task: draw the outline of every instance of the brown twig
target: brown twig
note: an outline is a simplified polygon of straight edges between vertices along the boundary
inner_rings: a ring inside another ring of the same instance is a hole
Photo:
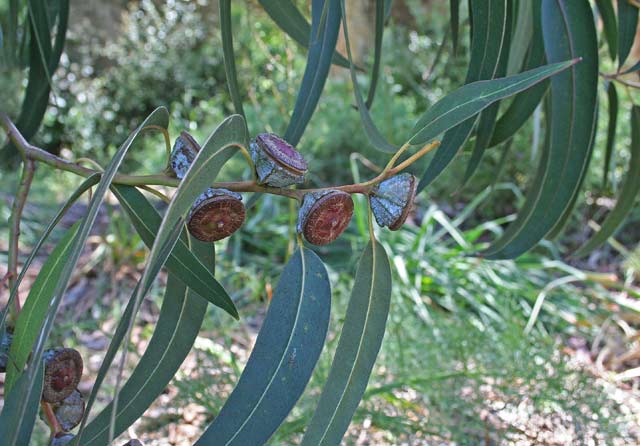
[[[12,289],[15,284],[15,279],[17,275],[19,248],[20,224],[23,211],[33,179],[35,170],[35,162],[27,157],[24,162],[23,170],[21,178],[12,207],[10,220],[8,258],[7,264],[9,279],[9,288]],[[16,293],[13,309],[9,311],[13,311],[16,318],[21,309],[19,294]]]

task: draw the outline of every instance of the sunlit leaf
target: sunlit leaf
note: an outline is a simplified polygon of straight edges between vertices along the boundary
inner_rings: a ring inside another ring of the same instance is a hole
[[[329,322],[331,296],[329,280],[323,262],[310,250],[303,247],[292,256],[283,272],[270,304],[269,309],[247,364],[234,390],[212,423],[197,442],[195,446],[263,445],[288,415],[307,385],[323,346]]]

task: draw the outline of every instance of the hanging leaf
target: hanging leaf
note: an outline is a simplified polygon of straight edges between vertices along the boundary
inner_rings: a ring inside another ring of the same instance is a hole
[[[123,402],[118,407],[115,424],[115,435],[122,433],[138,419],[160,394],[164,391],[186,357],[196,339],[206,313],[207,302],[191,290],[187,291],[186,285],[170,272],[168,277],[165,295],[158,320],[152,337],[145,352],[119,393],[119,401]],[[82,433],[78,432],[78,442],[84,446],[108,445],[109,425],[112,414],[112,405],[108,405],[86,427]],[[192,238],[193,249],[196,257],[210,265],[214,265],[213,244],[200,242]],[[87,408],[85,417],[89,416]]]
[[[213,275],[211,270],[204,265],[198,259],[191,251],[182,237],[177,242],[170,256],[166,262],[166,268],[185,284],[204,299],[221,308],[233,316],[237,315],[237,310],[230,297]],[[134,227],[146,245],[152,247],[162,220],[152,204],[147,201],[143,194],[133,187],[121,185],[113,185],[112,189],[123,208],[131,220]]]
[[[525,123],[534,112],[540,102],[548,90],[549,82],[545,80],[525,91],[516,95],[510,105],[496,123],[495,127],[489,147],[492,147],[506,141],[514,135]],[[525,71],[542,66],[546,63],[542,30],[541,17],[541,2],[536,0],[532,3],[533,19],[533,34],[531,40],[531,46],[527,54],[524,66]]]
[[[29,18],[29,71],[27,85],[20,114],[15,125],[27,140],[31,139],[37,131],[43,118],[49,102],[49,95],[51,88],[51,79],[58,66],[65,42],[69,12],[69,0],[54,0],[56,15],[52,18],[57,20],[56,34],[53,46],[51,42],[52,28],[48,13],[48,2],[44,0],[28,0]],[[0,159],[5,162],[13,162],[17,155],[17,148],[10,142],[0,153]]]
[[[496,259],[514,258],[530,249],[551,231],[571,207],[582,181],[590,158],[595,131],[597,103],[598,61],[597,40],[592,12],[588,0],[542,0],[543,29],[547,59],[551,62],[573,57],[582,57],[581,63],[551,79],[551,115],[549,131],[551,135],[548,157],[544,157],[539,172],[543,179],[538,187],[530,189],[523,209],[528,209],[525,213],[519,212],[517,219],[512,224],[517,231],[508,231],[482,254],[489,258]]]
[[[353,289],[346,314],[341,335],[328,378],[322,392],[320,400],[302,441],[301,446],[339,445],[348,427],[365,390],[383,339],[390,304],[391,290],[391,271],[389,261],[382,245],[372,239],[360,259]]]
[[[640,191],[640,106],[633,106],[631,113],[631,157],[628,171],[618,199],[614,207],[603,222],[599,231],[587,242],[572,255],[576,257],[584,256],[605,242],[608,238],[612,236],[621,225],[632,210],[636,199]]]
[[[311,27],[294,3],[290,0],[259,0],[259,2],[274,22],[295,41],[304,48],[309,48],[309,38],[311,34]],[[336,51],[332,58],[332,63],[346,68],[350,67],[348,61]]]
[[[503,50],[508,52],[508,46],[504,46],[504,42],[506,22],[507,0],[487,0],[487,1],[470,3],[472,27],[471,57],[464,86],[458,91],[476,81],[492,79],[496,76],[500,58]],[[477,119],[476,112],[466,117],[467,119],[453,123],[442,131],[451,129],[444,136],[441,144],[418,185],[418,190],[421,190],[433,181],[453,160],[471,134]],[[414,128],[414,136],[411,141],[412,144],[420,144],[425,137],[417,135],[423,133],[418,129],[428,123],[426,116],[444,99],[434,105],[418,122]],[[439,132],[427,139],[435,138]],[[479,112],[491,104],[486,104]],[[436,115],[428,118],[435,119]],[[414,141],[417,137],[418,141]]]
[[[78,231],[79,221],[64,235],[45,262],[32,285],[25,303],[16,321],[13,341],[10,348],[5,381],[5,392],[9,393],[26,364],[41,326],[47,313],[54,289],[47,285],[55,282],[61,274],[74,239]]]
[[[606,38],[611,59],[615,60],[617,53],[617,49],[618,31],[615,11],[613,5],[612,0],[596,0],[596,3],[603,26],[603,31]]]
[[[341,21],[340,0],[312,0],[312,22],[307,63],[290,122],[285,134],[284,139],[294,146],[298,143],[318,103],[328,75],[331,62],[335,49]],[[322,14],[326,6],[326,14]]]
[[[640,61],[639,61],[633,65],[628,69],[622,72],[621,74],[626,75],[624,74],[629,74],[633,72],[640,71]]]
[[[450,14],[450,26],[451,30],[452,40],[453,55],[457,56],[459,37],[459,20],[460,22],[459,13],[459,0],[449,0]]]
[[[0,436],[3,440],[3,444],[27,445],[30,444],[30,440],[40,406],[40,401],[44,380],[44,365],[41,363],[36,369],[34,377],[31,381],[27,374],[22,374],[11,393],[5,393],[5,404],[0,419]],[[26,401],[22,396],[28,395]]]
[[[607,88],[608,106],[608,122],[606,146],[605,159],[603,175],[603,182],[602,187],[606,189],[611,161],[613,156],[617,124],[618,110],[619,107],[618,102],[618,97],[616,88],[614,82],[608,82]]]
[[[374,99],[379,76],[382,56],[382,44],[384,31],[385,13],[385,0],[376,0],[375,5],[375,36],[374,59],[374,63],[371,70],[371,81],[366,102],[367,109],[371,108]],[[344,13],[342,17],[346,17]]]
[[[242,99],[238,83],[233,44],[232,19],[231,14],[231,0],[219,0],[219,10],[224,64],[227,82],[236,113],[245,116],[242,103]]]
[[[352,83],[354,90],[354,94],[365,133],[370,143],[377,149],[384,152],[395,153],[399,148],[389,143],[377,128],[370,114],[358,85],[352,57],[351,48],[348,32],[348,27],[345,19],[343,22],[343,29],[350,67],[350,72]],[[344,0],[340,0],[342,11],[342,15],[346,18],[345,4]]]
[[[104,172],[89,205],[86,216],[81,222],[77,235],[73,239],[67,260],[57,280],[51,282],[46,285],[53,289],[51,303],[42,327],[39,331],[29,366],[24,373],[26,381],[23,391],[18,395],[13,391],[5,401],[5,408],[0,415],[0,417],[9,416],[6,408],[14,404],[18,413],[23,414],[36,389],[36,374],[41,363],[45,345],[51,331],[55,318],[56,313],[87,238],[109,187],[126,154],[141,131],[149,126],[167,128],[169,116],[166,108],[160,107],[150,114],[140,126],[132,133],[118,150]],[[10,431],[5,438],[12,438],[5,446],[21,446],[25,444],[17,442],[16,431],[21,428],[17,425],[7,427]],[[10,401],[17,397],[20,401]]]
[[[301,247],[290,259],[284,270],[271,302],[266,317],[246,366],[234,390],[212,423],[197,442],[195,446],[263,445],[284,420],[300,397],[310,378],[323,346],[329,322],[331,296],[329,280],[323,262],[310,250]]]
[[[496,54],[490,56],[496,61],[496,65],[490,78],[503,77],[506,75],[509,58],[509,51],[511,42],[512,2],[506,1],[497,3],[497,6],[501,7],[497,10],[491,10],[491,15],[499,17],[501,26],[496,27],[500,32],[500,38],[491,39],[498,43],[493,50]],[[481,113],[479,117],[476,132],[475,145],[467,166],[462,183],[464,185],[471,177],[479,165],[484,153],[490,142],[494,129],[499,108],[499,102],[495,102]]]
[[[512,36],[508,53],[509,60],[506,74],[509,75],[517,73],[523,70],[523,65],[529,50],[533,44],[534,30],[534,22],[539,15],[535,15],[534,8],[539,9],[539,2],[531,0],[520,0],[517,4],[517,12],[513,14]],[[529,69],[525,67],[524,70]]]
[[[618,40],[617,44],[618,52],[618,64],[620,69],[624,65],[635,40],[638,20],[638,13],[639,9],[628,0],[618,0]]]

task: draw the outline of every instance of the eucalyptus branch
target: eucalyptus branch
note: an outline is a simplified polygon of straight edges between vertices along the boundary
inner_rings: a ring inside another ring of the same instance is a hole
[[[373,179],[365,182],[338,186],[304,189],[292,189],[272,187],[259,184],[255,181],[221,182],[213,183],[211,187],[222,188],[235,192],[251,192],[271,194],[301,200],[305,193],[331,189],[343,191],[352,194],[357,193],[366,195],[370,192],[373,186],[398,173],[432,150],[439,147],[440,141],[435,141],[427,145],[395,167],[395,163],[404,152],[409,149],[411,145],[406,144],[393,156],[383,171]],[[102,173],[102,171],[85,167],[78,164],[61,158],[29,143],[5,114],[0,114],[0,123],[5,129],[9,137],[18,148],[22,155],[27,159],[44,163],[57,169],[70,172],[85,177]],[[148,175],[136,175],[116,174],[112,183],[142,187],[157,185],[176,187],[181,183],[179,179],[164,174]],[[251,161],[245,148],[241,153]],[[82,159],[84,162],[88,161],[87,157]],[[91,164],[98,164],[91,160]],[[252,161],[249,166],[253,167]]]
[[[24,164],[21,178],[12,207],[10,219],[8,256],[7,266],[7,270],[9,289],[13,288],[17,275],[17,270],[19,249],[20,224],[22,215],[35,172],[35,164],[33,160],[26,158]],[[9,311],[13,311],[16,318],[21,309],[19,295],[17,295],[14,301],[15,307]]]

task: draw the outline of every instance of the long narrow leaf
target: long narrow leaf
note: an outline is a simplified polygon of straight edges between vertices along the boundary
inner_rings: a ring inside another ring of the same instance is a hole
[[[8,444],[14,444],[23,446],[30,444],[30,440],[40,406],[40,401],[44,380],[44,366],[41,362],[33,378],[32,383],[27,374],[22,374],[12,392],[5,395],[5,403],[0,421],[0,437],[3,441],[3,445]],[[18,406],[19,402],[25,406],[24,410]],[[28,400],[23,400],[23,395],[28,395]]]
[[[450,14],[450,24],[452,40],[453,56],[457,55],[458,48],[459,34],[459,24],[460,20],[459,13],[460,6],[459,4],[460,0],[449,0]]]
[[[295,5],[291,0],[259,0],[259,2],[274,22],[295,41],[304,48],[309,48],[309,37],[311,34],[311,26]],[[332,63],[348,69],[350,63],[340,54],[335,52],[332,58]]]
[[[581,184],[590,158],[596,121],[598,69],[598,53],[596,33],[591,9],[588,0],[543,0],[542,7],[543,27],[547,60],[552,61],[563,60],[569,57],[582,57],[582,62],[569,70],[552,78],[550,143],[549,155],[541,172],[543,179],[540,188],[529,190],[525,206],[533,210],[524,214],[519,214],[513,225],[519,229],[513,233],[508,231],[492,246],[483,253],[487,257],[497,259],[514,258],[531,248],[550,232],[570,209]]]
[[[46,342],[52,329],[55,316],[76,264],[80,256],[84,243],[95,220],[106,193],[122,162],[127,152],[140,132],[148,125],[167,127],[169,118],[167,110],[161,106],[153,112],[127,139],[123,145],[119,148],[104,172],[91,201],[86,216],[82,221],[77,235],[73,239],[73,243],[66,263],[59,277],[48,285],[54,289],[50,307],[42,327],[39,332],[29,367],[25,371],[27,383],[23,391],[17,397],[15,392],[11,393],[5,403],[5,408],[0,415],[0,421],[3,417],[17,415],[19,420],[27,414],[28,404],[36,390],[36,375],[41,362]],[[22,429],[22,422],[9,427],[10,431],[6,437],[13,439],[5,446],[23,446],[23,443],[16,443],[14,434]],[[15,413],[8,414],[6,408],[8,404],[15,404]],[[16,402],[11,401],[11,397],[21,399]]]
[[[241,95],[239,89],[233,44],[232,22],[231,11],[231,0],[220,0],[219,7],[220,22],[222,39],[223,55],[226,76],[229,90],[235,109],[236,113],[245,116],[243,108]]]
[[[144,354],[131,374],[127,382],[121,389],[119,399],[124,402],[118,409],[116,420],[115,433],[117,435],[123,432],[138,419],[155,399],[162,393],[184,360],[197,336],[206,312],[207,303],[192,291],[187,291],[186,285],[170,273],[168,278],[166,292],[153,335]],[[85,428],[81,445],[88,446],[107,445],[108,431],[112,408],[110,404]],[[192,239],[193,247],[198,257],[210,265],[214,264],[213,245],[200,242]]]
[[[630,51],[636,36],[639,9],[628,0],[618,0],[618,40],[617,44],[618,54],[618,64],[621,68],[625,63]]]
[[[367,110],[371,108],[374,99],[379,76],[382,56],[382,44],[384,31],[385,13],[385,0],[376,0],[375,5],[375,36],[374,59],[374,63],[371,70],[371,80],[366,103]]]
[[[263,445],[284,420],[306,387],[323,346],[329,322],[331,296],[329,280],[323,262],[310,250],[302,248],[291,257],[283,272],[251,355],[236,387],[212,424],[195,444],[196,446]]]
[[[226,311],[235,307],[230,297],[213,275],[212,271],[204,265],[190,250],[185,241],[181,237],[176,244],[166,264],[167,269],[186,285],[206,300]],[[121,185],[113,185],[112,189],[144,243],[149,247],[153,246],[156,235],[161,224],[162,218],[140,191],[133,187]],[[237,314],[237,310],[229,314]]]
[[[72,245],[73,240],[78,231],[79,223],[76,223],[61,239],[47,259],[31,287],[26,301],[16,321],[13,341],[10,348],[5,381],[5,392],[9,393],[26,364],[31,352],[39,330],[47,313],[52,296],[53,289],[49,285],[59,277],[61,273]]]
[[[617,91],[614,82],[609,82],[607,86],[608,108],[608,122],[606,146],[604,167],[603,174],[603,188],[606,188],[611,162],[613,157],[617,124],[618,111],[619,107]]]
[[[283,139],[294,145],[298,143],[315,110],[328,75],[338,36],[341,20],[340,0],[312,0],[312,22],[309,49],[305,71],[299,90],[290,122]],[[322,17],[326,6],[326,15]]]
[[[612,60],[615,60],[617,53],[617,47],[618,33],[616,16],[612,0],[596,0],[598,11],[603,24],[603,30]]]
[[[633,208],[634,203],[640,191],[640,106],[633,106],[631,113],[631,157],[628,171],[618,199],[615,206],[607,216],[600,229],[592,238],[573,254],[576,257],[584,256],[599,246],[612,236],[624,221]]]
[[[300,446],[339,445],[347,429],[364,393],[383,339],[390,304],[391,290],[391,271],[389,261],[382,245],[372,239],[360,259],[353,289],[347,310],[340,338],[329,375],[315,412],[302,441]]]

